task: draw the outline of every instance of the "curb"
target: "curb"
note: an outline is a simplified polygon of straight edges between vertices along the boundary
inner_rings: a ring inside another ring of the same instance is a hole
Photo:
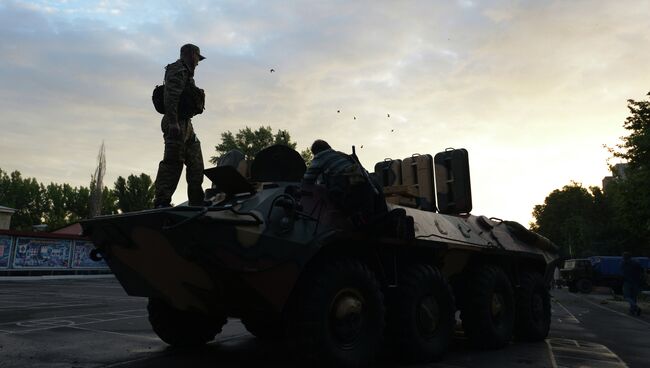
[[[32,276],[0,276],[0,281],[38,281],[57,280],[80,279],[95,279],[112,278],[116,277],[112,274],[103,274],[99,275],[54,275]]]

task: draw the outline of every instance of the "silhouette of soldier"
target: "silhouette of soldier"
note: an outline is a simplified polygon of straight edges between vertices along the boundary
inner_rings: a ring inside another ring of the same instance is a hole
[[[302,180],[302,185],[324,184],[327,189],[328,197],[340,210],[349,215],[356,226],[362,226],[368,224],[376,215],[386,213],[387,209],[383,194],[377,190],[364,172],[363,168],[353,156],[332,149],[326,141],[318,139],[312,143],[311,150],[314,156],[310,166],[306,171]]]
[[[167,207],[171,205],[171,198],[177,187],[184,164],[186,168],[186,175],[189,206],[201,206],[204,202],[204,195],[202,187],[204,167],[200,143],[194,132],[190,118],[195,114],[201,113],[203,109],[203,101],[196,103],[197,98],[191,98],[200,94],[204,99],[203,91],[197,88],[194,81],[194,72],[199,62],[205,58],[200,53],[200,48],[192,44],[184,44],[180,50],[180,58],[175,62],[166,66],[164,81],[164,99],[165,113],[161,122],[164,141],[164,154],[159,166],[155,182],[155,192],[154,207]]]
[[[643,269],[641,265],[632,259],[630,253],[624,251],[623,255],[623,259],[621,263],[621,268],[623,275],[624,282],[623,287],[623,291],[624,297],[629,304],[629,313],[632,315],[641,316],[641,308],[638,307],[637,302],[637,297],[641,288]]]

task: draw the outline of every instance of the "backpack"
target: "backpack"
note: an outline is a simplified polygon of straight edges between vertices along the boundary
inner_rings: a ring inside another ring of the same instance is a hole
[[[188,85],[181,93],[178,110],[178,115],[180,119],[188,119],[203,112],[205,108],[205,95],[204,90],[193,85]],[[161,114],[165,114],[164,95],[165,86],[164,85],[157,85],[154,89],[152,95],[152,100],[155,110]]]
[[[180,95],[180,100],[179,104],[178,111],[179,118],[184,119],[188,119],[203,112],[205,108],[205,93],[203,89],[197,87],[193,84],[188,84]]]
[[[154,107],[157,112],[161,114],[165,114],[164,97],[164,84],[162,85],[158,85],[154,88],[152,96],[152,100]]]

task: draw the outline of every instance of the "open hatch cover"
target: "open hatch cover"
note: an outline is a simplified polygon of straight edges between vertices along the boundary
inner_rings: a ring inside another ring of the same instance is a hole
[[[255,191],[254,187],[232,166],[219,166],[204,170],[204,174],[216,185],[218,189],[230,196],[241,193],[254,193]]]
[[[279,181],[294,182],[300,182],[306,170],[306,166],[303,159],[298,152],[285,145],[277,144],[266,148],[259,152],[252,164],[251,169],[251,180],[258,182],[275,182]]]

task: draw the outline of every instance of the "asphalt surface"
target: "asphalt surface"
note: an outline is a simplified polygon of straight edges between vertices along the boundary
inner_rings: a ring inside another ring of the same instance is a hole
[[[280,341],[261,341],[248,334],[239,320],[231,319],[215,341],[199,349],[172,349],[155,336],[146,318],[146,299],[127,296],[117,281],[113,278],[71,279],[0,280],[0,367],[126,367],[130,368],[159,367],[233,367],[252,366],[275,367],[300,367],[305,365],[294,360]],[[613,301],[606,292],[587,295],[571,294],[564,290],[554,290],[552,331],[547,341],[536,343],[514,343],[504,349],[496,351],[479,351],[469,348],[460,334],[454,339],[452,348],[442,361],[422,366],[431,367],[528,367],[650,367],[650,320],[646,317],[639,318],[626,316],[626,303]],[[394,367],[399,365],[385,358],[377,366]]]
[[[650,319],[646,313],[639,317],[628,316],[628,303],[621,300],[614,300],[610,289],[604,288],[587,295],[569,293],[566,289],[553,291],[554,301],[553,305],[554,313],[551,336],[557,343],[563,343],[562,347],[555,350],[555,359],[559,366],[566,365],[577,366],[584,354],[583,363],[595,367],[619,367],[621,362],[630,367],[650,367]],[[650,313],[650,303],[639,304]]]

